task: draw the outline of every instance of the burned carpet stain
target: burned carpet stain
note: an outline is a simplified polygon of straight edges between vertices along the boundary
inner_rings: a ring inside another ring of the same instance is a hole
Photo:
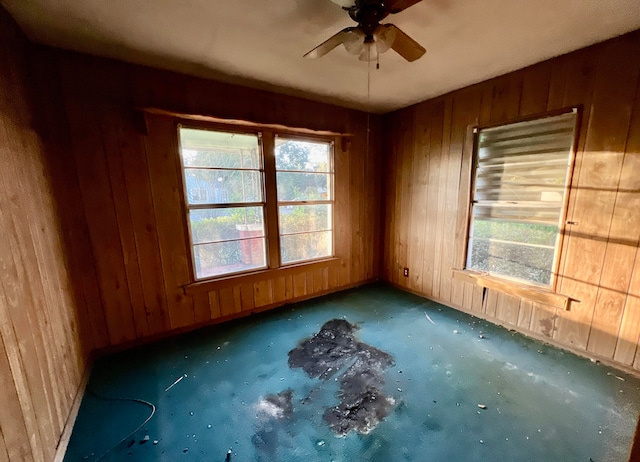
[[[277,453],[278,447],[282,443],[280,435],[288,420],[292,418],[293,410],[292,400],[293,392],[290,388],[278,394],[270,394],[261,398],[255,406],[257,427],[255,433],[252,438],[252,442],[258,453],[258,461],[271,461],[278,460]]]
[[[290,368],[302,368],[307,375],[325,381],[340,373],[337,379],[340,385],[337,396],[340,400],[339,405],[325,410],[323,418],[335,434],[343,436],[353,431],[363,434],[369,433],[387,416],[395,403],[394,399],[383,394],[380,389],[385,381],[384,373],[386,369],[394,365],[393,357],[388,353],[357,340],[355,333],[358,327],[342,319],[334,319],[325,323],[317,334],[301,343],[298,347],[290,351],[288,360]]]

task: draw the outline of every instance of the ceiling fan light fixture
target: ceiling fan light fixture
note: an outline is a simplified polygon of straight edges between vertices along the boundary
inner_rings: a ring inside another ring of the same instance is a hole
[[[354,6],[356,2],[356,0],[330,0],[334,3],[342,7],[343,8],[350,8]]]
[[[362,51],[364,47],[365,41],[365,35],[360,29],[355,29],[350,32],[349,36],[345,38],[343,44],[345,48],[350,54],[355,55],[359,55]]]
[[[378,54],[378,49],[375,42],[373,40],[369,41],[364,41],[363,48],[360,54],[358,59],[361,61],[368,62],[377,61],[379,53]]]
[[[380,21],[389,15],[399,13],[422,0],[331,0],[335,3],[343,7],[357,24],[343,29],[304,55],[308,58],[320,58],[341,44],[342,44],[349,53],[357,56],[362,61],[374,61],[378,59],[380,54],[385,52],[391,48],[406,60],[412,62],[424,55],[426,50],[417,42],[393,24],[380,24]]]

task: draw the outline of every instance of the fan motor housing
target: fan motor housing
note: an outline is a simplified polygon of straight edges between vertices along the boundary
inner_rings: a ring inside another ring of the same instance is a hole
[[[348,13],[353,20],[358,23],[361,29],[368,37],[372,35],[381,20],[385,18],[389,14],[386,9],[385,3],[380,0],[357,0],[354,6],[348,9]]]

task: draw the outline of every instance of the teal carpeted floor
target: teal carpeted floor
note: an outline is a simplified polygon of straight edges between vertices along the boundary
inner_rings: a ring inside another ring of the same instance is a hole
[[[640,408],[640,381],[618,371],[556,349],[443,306],[382,285],[372,285],[285,307],[281,310],[198,331],[101,359],[95,364],[64,461],[333,461],[339,462],[374,461],[538,461],[579,462],[625,461]],[[355,326],[353,333],[326,329],[311,342],[300,344],[318,334],[324,324],[333,319],[345,320],[331,326]],[[345,390],[349,387],[362,387],[361,393]]]

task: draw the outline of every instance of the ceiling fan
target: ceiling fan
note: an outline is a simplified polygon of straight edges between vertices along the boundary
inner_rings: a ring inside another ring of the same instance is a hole
[[[390,14],[397,14],[422,0],[330,0],[342,7],[357,24],[357,26],[345,28],[303,56],[309,58],[320,58],[341,44],[353,55],[358,55],[360,61],[376,61],[379,55],[391,48],[408,61],[412,62],[421,57],[426,51],[422,46],[393,24],[380,24],[380,22]]]

